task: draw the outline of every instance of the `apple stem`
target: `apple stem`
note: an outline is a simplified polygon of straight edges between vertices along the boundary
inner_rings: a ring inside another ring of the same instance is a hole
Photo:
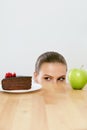
[[[79,68],[83,69],[84,65],[80,65],[82,66]]]

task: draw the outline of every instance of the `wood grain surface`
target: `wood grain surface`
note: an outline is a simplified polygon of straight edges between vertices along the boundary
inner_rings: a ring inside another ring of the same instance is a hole
[[[25,93],[18,94],[14,94],[10,93],[0,92],[0,130],[87,130],[87,89],[79,90],[74,90],[68,85],[63,85],[59,87],[54,86],[50,85],[43,85],[42,89],[37,91]]]

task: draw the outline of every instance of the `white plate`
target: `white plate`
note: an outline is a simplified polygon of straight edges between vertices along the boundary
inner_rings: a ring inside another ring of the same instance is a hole
[[[15,93],[25,93],[35,91],[41,89],[42,86],[38,84],[34,84],[36,85],[32,85],[31,89],[27,90],[3,90],[2,86],[0,86],[0,92]]]

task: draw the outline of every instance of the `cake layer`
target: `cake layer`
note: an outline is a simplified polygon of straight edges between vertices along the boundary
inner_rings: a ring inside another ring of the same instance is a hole
[[[32,88],[31,87],[32,81],[32,77],[30,76],[20,76],[18,77],[12,77],[3,79],[1,83],[2,83],[2,88],[5,90],[24,90]]]

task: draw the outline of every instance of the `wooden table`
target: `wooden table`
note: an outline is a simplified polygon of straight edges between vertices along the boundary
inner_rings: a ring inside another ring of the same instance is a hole
[[[86,89],[82,90],[73,90],[67,85],[56,88],[56,87],[48,85],[44,85],[42,89],[34,92],[25,93],[19,94],[15,94],[0,92],[0,130],[87,130],[87,91]]]

